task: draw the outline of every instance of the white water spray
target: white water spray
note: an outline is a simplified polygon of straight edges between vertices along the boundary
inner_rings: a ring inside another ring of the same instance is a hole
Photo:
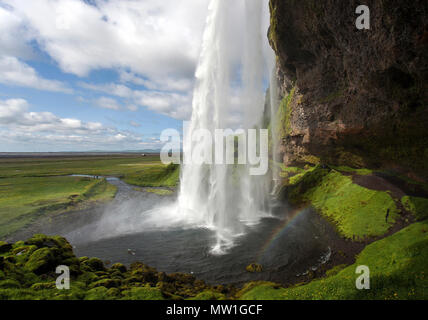
[[[215,129],[224,129],[234,125],[244,130],[260,126],[263,114],[265,62],[263,51],[263,5],[268,5],[266,0],[247,0],[243,2],[244,9],[239,13],[230,14],[231,0],[212,0],[209,8],[210,12],[204,34],[201,56],[196,73],[196,82],[193,101],[193,111],[190,126],[186,135],[183,147],[185,155],[196,149],[203,150],[206,146],[202,145],[204,140],[196,141],[192,139],[192,132],[199,129],[207,129],[214,134]],[[247,226],[256,224],[268,211],[269,178],[261,176],[250,176],[248,165],[211,165],[183,164],[177,214],[183,221],[212,229],[215,233],[216,239],[212,249],[213,253],[220,254],[232,246],[235,238],[244,232]],[[241,48],[240,61],[234,61],[230,35],[234,28],[242,29],[243,44]],[[244,25],[237,25],[242,20]],[[238,118],[237,124],[232,122]],[[238,16],[243,13],[243,17]]]

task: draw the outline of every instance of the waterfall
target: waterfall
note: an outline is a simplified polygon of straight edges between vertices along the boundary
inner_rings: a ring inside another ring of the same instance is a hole
[[[194,139],[193,133],[199,129],[207,129],[214,135],[215,129],[241,129],[260,128],[263,114],[264,96],[266,84],[266,60],[263,48],[266,34],[262,29],[267,0],[245,0],[241,2],[241,10],[231,11],[230,7],[241,1],[219,0],[211,0],[209,7],[209,15],[203,37],[203,41],[199,63],[196,72],[196,81],[192,106],[193,110],[190,124],[187,128],[183,144],[184,158],[196,150],[207,150],[204,140]],[[268,214],[269,176],[250,176],[249,165],[199,164],[185,162],[182,166],[177,215],[183,220],[213,230],[216,237],[211,252],[220,255],[232,246],[236,237],[243,234],[248,227],[257,224],[260,218]],[[240,59],[236,62],[236,54],[231,47],[233,33],[241,33]]]

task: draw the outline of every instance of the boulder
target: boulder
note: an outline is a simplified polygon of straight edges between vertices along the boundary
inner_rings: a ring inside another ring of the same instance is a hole
[[[256,263],[252,263],[246,267],[246,271],[253,273],[258,272],[262,272],[263,270],[263,269],[262,265]]]
[[[0,241],[0,254],[2,254],[7,252],[11,250],[12,248],[12,244],[7,243],[3,241]]]

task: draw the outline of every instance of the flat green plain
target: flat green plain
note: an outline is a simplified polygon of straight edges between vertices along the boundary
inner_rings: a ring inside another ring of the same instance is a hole
[[[115,176],[130,184],[146,187],[175,187],[178,182],[179,174],[179,169],[177,165],[165,165],[161,163],[158,155],[150,155],[146,156],[132,155],[107,155],[52,157],[39,158],[35,157],[17,158],[0,158],[0,240],[12,233],[29,224],[39,216],[51,213],[64,212],[97,202],[110,201],[116,193],[116,187],[110,184],[104,179],[95,179],[84,177],[70,177],[74,174],[98,176],[102,177]]]

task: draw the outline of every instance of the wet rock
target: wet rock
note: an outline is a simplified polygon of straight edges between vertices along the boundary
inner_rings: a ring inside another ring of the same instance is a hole
[[[291,0],[270,0],[271,24],[269,31],[269,41],[276,53],[278,81],[282,97],[287,97],[290,92],[294,92],[287,107],[288,115],[283,121],[284,136],[278,137],[283,160],[286,165],[303,164],[308,162],[307,157],[313,155],[328,163],[358,168],[401,167],[428,180],[428,160],[426,130],[428,119],[426,80],[428,64],[426,34],[426,23],[428,16],[425,1],[404,2],[399,0],[381,1],[369,0],[365,3],[370,9],[371,30],[357,30],[355,26],[355,8],[361,3],[356,0],[295,1]]]
[[[0,241],[0,254],[2,254],[7,252],[11,250],[12,248],[12,244],[7,243],[3,241]]]
[[[121,281],[117,279],[103,279],[101,280],[100,280],[90,284],[89,288],[91,289],[96,287],[115,288],[119,287],[121,285]]]
[[[131,275],[136,277],[140,279],[140,281],[147,283],[149,283],[155,285],[158,279],[158,275],[157,270],[144,264],[139,262],[134,262],[136,263],[132,263],[130,267]]]
[[[128,272],[127,271],[127,270],[126,266],[121,263],[116,263],[112,265],[111,269],[114,269],[120,271],[122,273]]]
[[[253,273],[258,272],[262,272],[263,270],[263,269],[262,265],[256,263],[252,263],[246,267],[246,271]]]

